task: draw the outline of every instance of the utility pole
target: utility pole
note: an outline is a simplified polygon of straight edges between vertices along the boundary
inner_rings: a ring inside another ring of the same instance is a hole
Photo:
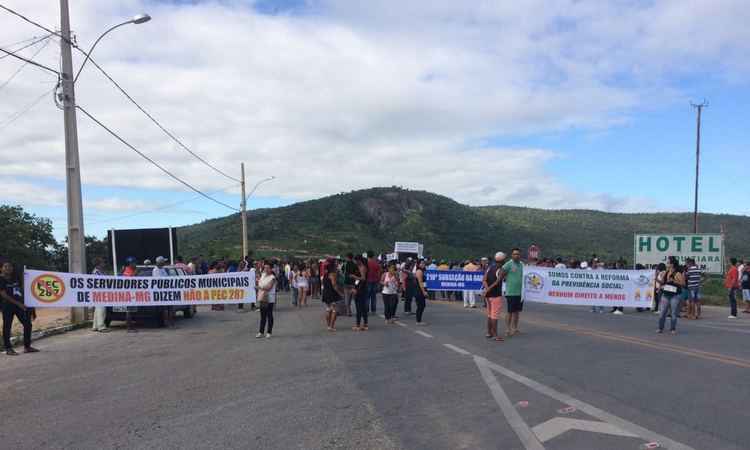
[[[241,210],[242,232],[242,254],[243,260],[248,254],[247,226],[246,199],[246,187],[245,176],[244,161],[241,165],[241,193],[242,197],[241,202]]]
[[[696,148],[695,186],[694,201],[693,233],[698,233],[698,201],[699,179],[700,157],[700,147],[701,125],[701,116],[703,107],[708,107],[708,103],[704,100],[701,104],[695,104],[691,102],[691,106],[697,109],[697,125]]]
[[[69,271],[73,273],[84,273],[86,268],[83,215],[79,158],[74,80],[72,58],[70,25],[68,0],[60,0],[61,26],[61,47],[62,69],[61,77],[62,97],[64,116],[67,212],[68,236],[68,249]],[[77,323],[84,320],[85,312],[84,308],[71,308],[70,314],[72,323]]]

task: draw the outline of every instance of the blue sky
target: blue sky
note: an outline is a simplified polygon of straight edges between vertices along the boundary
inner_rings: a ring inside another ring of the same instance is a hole
[[[149,111],[193,150],[235,178],[239,176],[239,161],[246,162],[249,186],[272,174],[277,179],[262,186],[248,203],[250,208],[272,207],[360,188],[395,185],[436,192],[470,205],[509,204],[546,208],[586,208],[623,212],[692,210],[694,174],[695,112],[688,102],[709,100],[703,116],[701,211],[748,215],[743,191],[745,144],[750,136],[747,120],[750,38],[748,9],[740,0],[633,2],[529,1],[512,5],[500,2],[463,5],[453,1],[367,2],[367,6],[346,0],[176,1],[128,0],[118,3],[87,0],[73,4],[71,14],[79,42],[87,47],[105,26],[144,11],[154,16],[152,22],[120,28],[97,46],[96,59]],[[165,176],[79,114],[79,134],[87,234],[103,236],[107,229],[183,225],[229,214],[230,210],[202,198]],[[5,122],[55,84],[46,73],[27,67],[0,92],[0,181],[5,187],[0,202],[18,204],[53,221],[58,239],[65,234],[62,117],[51,101],[43,101],[9,123]],[[135,146],[196,187],[235,207],[240,203],[236,184],[197,162],[147,120],[90,66],[77,85],[77,101]],[[0,41],[3,45],[33,36],[39,31],[10,16],[1,15]],[[8,5],[49,25],[60,18],[43,0],[14,1]],[[57,43],[42,50],[36,60],[55,67],[60,59]],[[0,81],[7,79],[20,65],[9,58],[0,61]]]

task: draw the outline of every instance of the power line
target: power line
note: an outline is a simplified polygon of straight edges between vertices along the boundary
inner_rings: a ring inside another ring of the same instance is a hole
[[[30,41],[34,41],[18,49],[12,51],[12,53],[16,54],[40,42],[50,38],[53,35],[47,35],[38,39],[37,37],[27,40],[19,42],[22,43]],[[16,43],[14,44],[7,45],[3,47],[11,47],[20,43]],[[1,55],[0,59],[4,59],[10,55]]]
[[[156,208],[143,211],[136,213],[112,218],[96,220],[89,222],[89,225],[93,224],[117,221],[152,213],[172,208],[183,204],[192,201],[196,200],[201,198],[201,196],[196,196],[181,201],[166,205]],[[238,184],[233,184],[222,189],[208,193],[209,195],[213,195],[224,191],[231,188],[239,186]]]
[[[122,94],[142,112],[160,129],[186,151],[204,164],[216,172],[231,180],[239,183],[241,180],[229,175],[216,167],[191,150],[179,139],[158,122],[154,117],[139,104],[99,65],[89,55],[89,60]]]
[[[53,35],[55,35],[66,41],[70,42],[67,38],[63,37],[60,33],[54,31],[49,28],[44,26],[13,10],[1,4],[0,5],[0,9],[4,10],[41,29],[44,30]]]
[[[203,197],[223,206],[234,211],[239,211],[238,209],[231,206],[216,199],[194,187],[185,181],[178,177],[158,163],[143,153],[97,119],[82,107],[76,104],[76,108],[105,130],[123,144],[135,152],[140,156],[158,168],[163,172],[172,178]]]
[[[3,47],[11,47],[13,46],[22,44],[39,39],[41,37],[37,36],[32,36],[31,38],[23,39],[25,40],[17,41],[9,44],[5,44],[1,46]]]
[[[0,51],[8,55],[30,64],[51,72],[58,76],[61,74],[58,71],[49,67],[38,63],[26,58],[19,56],[14,53],[4,49],[0,47]]]
[[[45,92],[28,105],[10,116],[4,121],[0,123],[0,130],[2,130],[14,122],[27,113],[32,109],[44,98],[48,95],[52,93],[56,90],[57,86],[51,90]]]
[[[28,63],[23,63],[7,80],[0,84],[0,91],[12,81],[23,69]],[[43,50],[45,49],[51,40],[47,40],[43,45],[39,47],[31,57],[30,60],[31,62]],[[19,50],[15,51],[18,52]],[[39,42],[41,41],[36,41]]]

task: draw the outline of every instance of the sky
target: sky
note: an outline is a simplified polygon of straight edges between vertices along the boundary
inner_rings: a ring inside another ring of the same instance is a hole
[[[272,207],[373,186],[394,186],[431,191],[470,205],[504,204],[555,209],[583,208],[617,212],[692,211],[694,190],[696,113],[689,103],[708,101],[702,117],[700,210],[713,213],[750,214],[742,184],[747,171],[746,144],[750,139],[746,110],[750,100],[750,10],[744,0],[579,1],[575,0],[480,1],[230,0],[128,0],[116,1],[78,0],[71,3],[71,23],[78,44],[87,49],[105,29],[144,11],[154,17],[149,23],[120,27],[102,40],[92,56],[135,99],[188,148],[226,174],[229,178],[203,164],[153,124],[89,63],[76,84],[76,103],[175,175],[233,208],[239,207],[240,162],[245,162],[248,188],[273,175],[250,196],[248,208]],[[66,233],[63,115],[53,102],[55,75],[6,56],[0,62],[0,201],[52,219],[58,240]],[[106,229],[184,225],[230,214],[233,210],[197,195],[141,158],[81,113],[77,114],[86,235],[104,236]],[[14,50],[44,31],[0,10],[0,47]],[[52,28],[59,28],[59,10],[49,0],[0,0],[2,4]],[[59,68],[59,42],[49,39],[18,53],[55,69]],[[82,62],[81,53],[73,52],[76,69]]]

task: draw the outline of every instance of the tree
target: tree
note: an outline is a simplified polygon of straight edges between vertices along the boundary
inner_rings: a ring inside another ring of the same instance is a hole
[[[38,269],[50,269],[52,265],[52,253],[57,244],[52,233],[52,224],[50,220],[25,212],[21,206],[0,205],[0,254],[0,258],[6,259],[17,265]]]
[[[106,240],[101,240],[93,236],[86,236],[84,242],[85,243],[87,272],[93,271],[95,258],[99,257],[103,259],[106,265],[109,260],[108,255],[108,246]],[[68,256],[67,237],[64,242],[59,244],[56,243],[51,255],[51,265],[56,271],[68,272]]]

